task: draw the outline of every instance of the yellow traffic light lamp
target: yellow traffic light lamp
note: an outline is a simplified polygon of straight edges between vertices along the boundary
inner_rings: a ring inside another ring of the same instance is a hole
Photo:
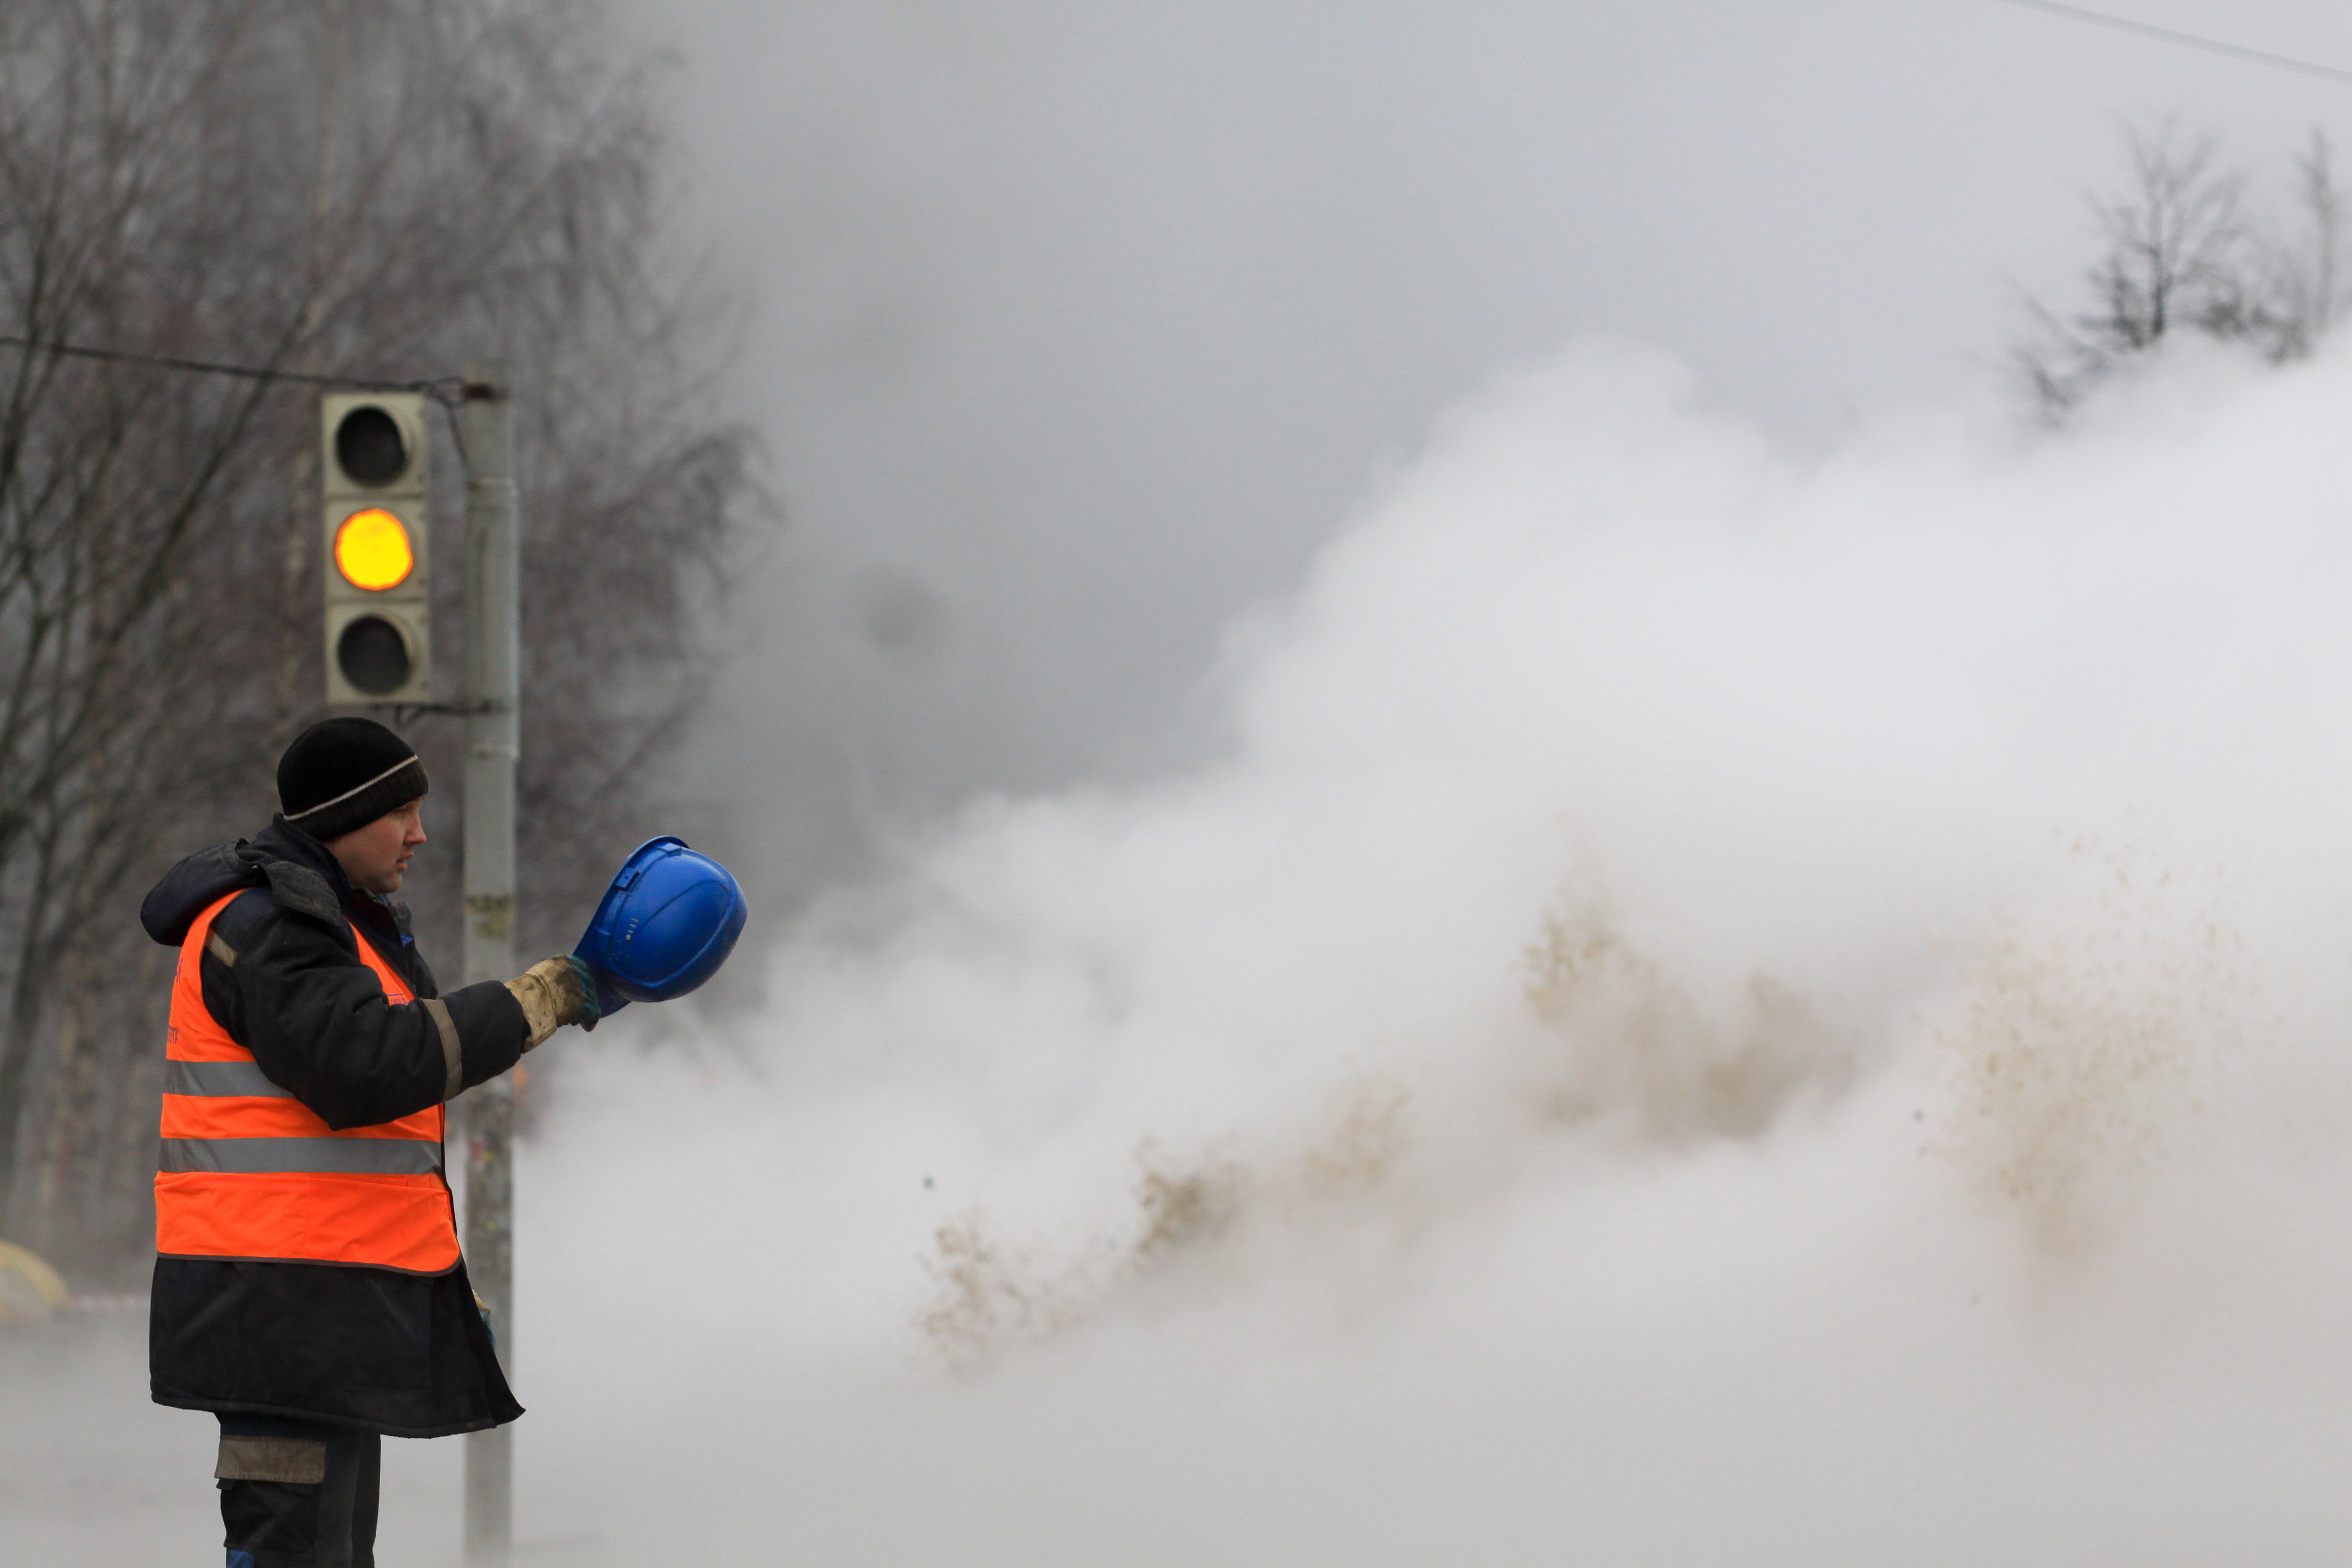
[[[425,427],[422,395],[415,394],[329,395],[322,399],[322,493],[325,535],[325,657],[328,701],[340,704],[407,704],[430,698],[430,610]]]
[[[406,527],[396,514],[379,506],[352,511],[337,528],[331,550],[336,568],[352,586],[378,593],[396,588],[407,580],[416,562]]]

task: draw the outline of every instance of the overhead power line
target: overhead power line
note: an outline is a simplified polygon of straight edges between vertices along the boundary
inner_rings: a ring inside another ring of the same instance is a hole
[[[361,391],[421,393],[446,405],[454,402],[463,387],[462,377],[449,377],[415,381],[393,381],[299,372],[264,366],[249,366],[1,336],[0,346],[110,363],[150,365],[194,374],[215,374],[258,381],[283,381]]]
[[[2049,0],[2002,0],[2002,3],[2194,48],[2248,62],[2282,69],[2342,84],[2352,85],[2352,71],[2197,35]]]

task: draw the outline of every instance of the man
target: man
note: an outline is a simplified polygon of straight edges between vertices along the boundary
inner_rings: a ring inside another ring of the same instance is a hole
[[[167,1037],[151,1341],[151,1393],[157,1403],[216,1413],[222,1429],[216,1467],[230,1568],[372,1565],[381,1435],[427,1437],[490,1427],[520,1417],[459,1255],[443,1142],[445,1101],[509,1068],[562,1024],[593,1026],[598,1015],[593,975],[572,957],[551,958],[513,981],[470,985],[442,996],[409,934],[406,907],[388,901],[425,836],[420,819],[427,776],[412,748],[372,720],[338,717],[310,727],[290,744],[277,770],[282,813],[254,840],[215,846],[182,860],[146,898],[141,918],[151,937],[180,950]]]

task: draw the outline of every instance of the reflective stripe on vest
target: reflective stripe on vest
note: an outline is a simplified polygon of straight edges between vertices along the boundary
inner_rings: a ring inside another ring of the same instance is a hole
[[[445,1272],[459,1260],[452,1201],[443,1173],[445,1110],[437,1105],[380,1125],[337,1131],[264,1073],[251,1054],[228,1036],[203,1005],[200,961],[215,919],[238,893],[232,892],[204,910],[183,943],[173,993],[164,1070],[161,1157],[156,1183],[158,1252],[168,1256],[359,1264],[429,1274]],[[354,927],[359,954],[394,1006],[413,1003],[410,988]]]

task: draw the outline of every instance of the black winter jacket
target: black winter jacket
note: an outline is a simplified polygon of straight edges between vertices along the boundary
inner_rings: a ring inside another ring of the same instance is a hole
[[[207,949],[200,960],[203,1002],[217,1024],[254,1056],[263,1073],[336,1129],[378,1124],[444,1102],[452,1071],[437,1021],[419,1005],[392,1006],[352,938],[356,926],[422,1000],[439,994],[409,934],[405,908],[353,889],[325,847],[278,818],[254,840],[215,846],[184,858],[147,895],[142,922],[154,941],[177,947],[205,906],[241,888],[212,926],[237,956],[232,966]],[[151,1321],[151,1391],[155,1402],[183,1407],[304,1417],[404,1436],[432,1436],[501,1425],[522,1414],[501,1374],[461,1262],[436,1277],[362,1266],[158,1258]],[[459,1040],[461,1085],[469,1088],[513,1067],[529,1036],[522,1008],[501,983],[465,986],[444,999]]]

